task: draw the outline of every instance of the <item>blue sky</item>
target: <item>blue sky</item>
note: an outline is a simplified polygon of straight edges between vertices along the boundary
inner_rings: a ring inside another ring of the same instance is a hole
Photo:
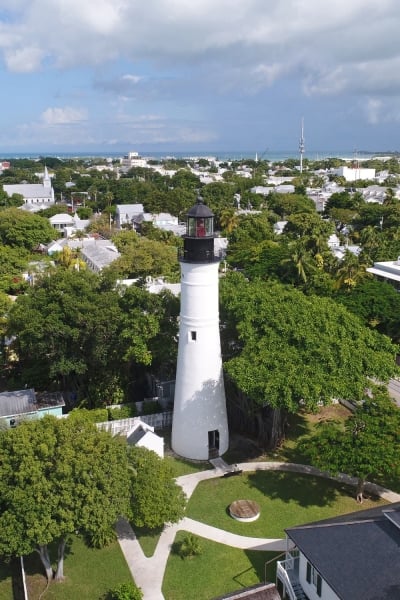
[[[243,151],[262,152],[297,151],[302,116],[305,123],[306,153],[351,150],[400,150],[400,41],[400,3],[396,0],[278,0],[15,0],[0,0],[0,107],[1,111],[0,152],[123,151]]]

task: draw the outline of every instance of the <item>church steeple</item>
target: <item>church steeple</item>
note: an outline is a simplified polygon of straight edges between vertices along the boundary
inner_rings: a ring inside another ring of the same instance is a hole
[[[44,187],[49,188],[51,187],[51,181],[47,168],[46,164],[44,167],[43,184]]]

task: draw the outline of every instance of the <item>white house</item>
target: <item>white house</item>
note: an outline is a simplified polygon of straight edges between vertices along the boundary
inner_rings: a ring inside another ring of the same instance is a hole
[[[103,422],[96,424],[99,429],[108,431],[113,435],[121,435],[126,436],[127,442],[130,444],[146,448],[155,452],[162,458],[164,457],[164,439],[156,434],[153,427],[147,424],[145,421],[138,417],[133,418],[119,419]]]
[[[133,227],[134,222],[139,216],[144,214],[144,209],[143,204],[138,203],[136,204],[125,204],[116,206],[115,220],[117,228],[121,228],[124,225],[132,225]]]
[[[131,429],[127,433],[127,442],[130,444],[146,448],[153,451],[162,458],[164,457],[164,439],[156,434],[154,431],[154,427],[152,427],[140,419],[134,419],[137,421]]]
[[[82,231],[89,225],[90,221],[80,219],[78,215],[72,215],[68,213],[59,213],[49,218],[50,223],[54,229],[62,233],[67,237],[71,236],[77,231]]]
[[[370,273],[376,276],[378,279],[391,282],[398,289],[400,286],[400,256],[394,261],[376,262],[372,267],[365,269]]]
[[[51,242],[47,248],[47,252],[50,256],[55,253],[60,252],[66,246],[74,250],[79,250],[81,257],[92,271],[98,273],[104,268],[121,256],[114,244],[109,240],[99,239],[92,237],[87,238],[79,239],[64,238]]]
[[[393,600],[400,597],[400,552],[400,503],[395,503],[330,519],[285,530],[288,537],[288,550],[285,560],[277,562],[277,587],[283,599],[299,600]]]

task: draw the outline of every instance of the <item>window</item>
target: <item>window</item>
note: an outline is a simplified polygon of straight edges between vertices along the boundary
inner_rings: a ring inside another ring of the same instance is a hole
[[[315,586],[316,588],[316,592],[319,597],[321,597],[322,589],[322,579],[318,571],[307,561],[306,570],[306,578],[307,582]]]
[[[190,331],[190,340],[192,341],[196,341],[197,337],[197,332],[195,331]]]

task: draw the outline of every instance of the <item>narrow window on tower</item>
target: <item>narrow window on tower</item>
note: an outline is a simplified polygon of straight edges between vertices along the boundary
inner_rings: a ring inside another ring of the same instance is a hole
[[[197,332],[195,331],[190,331],[189,340],[190,341],[196,341],[197,337]]]

